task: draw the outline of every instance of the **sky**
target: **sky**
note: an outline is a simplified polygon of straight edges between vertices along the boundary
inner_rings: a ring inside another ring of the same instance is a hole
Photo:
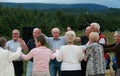
[[[0,0],[2,2],[9,2],[22,3],[51,3],[64,4],[74,4],[78,3],[76,4],[81,3],[94,3],[108,6],[109,7],[117,8],[115,7],[120,8],[120,0]]]

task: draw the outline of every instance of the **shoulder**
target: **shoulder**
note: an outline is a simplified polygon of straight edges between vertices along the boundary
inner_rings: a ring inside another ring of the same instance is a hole
[[[74,45],[70,47],[72,47],[73,48],[77,50],[77,49],[80,50],[83,48],[82,46]]]
[[[101,33],[99,35],[100,38],[105,38],[105,35]]]
[[[10,40],[6,42],[6,46],[12,45],[10,44],[13,43],[13,40]]]
[[[88,44],[87,48],[94,48],[100,45],[97,43],[93,43],[89,45]]]
[[[60,36],[59,39],[65,39],[65,36]]]
[[[46,47],[45,46],[45,50],[50,51],[52,50],[50,49]]]
[[[35,39],[29,39],[28,43],[31,42],[35,41],[33,40]]]
[[[46,37],[46,39],[51,40],[54,38],[52,37]]]
[[[81,48],[81,46],[75,45],[72,46],[76,48]]]
[[[6,42],[9,43],[13,42],[13,40],[9,40],[9,41]]]
[[[62,45],[61,48],[66,48],[68,46],[66,45]]]
[[[91,45],[93,46],[101,46],[99,47],[103,46],[98,43],[96,42]]]
[[[34,51],[39,49],[38,48],[34,48],[30,51]]]

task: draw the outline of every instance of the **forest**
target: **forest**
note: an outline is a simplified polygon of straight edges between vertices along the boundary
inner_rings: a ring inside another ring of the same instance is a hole
[[[110,8],[106,10],[88,11],[90,10],[84,9],[66,9],[68,8],[62,9],[55,9],[43,10],[29,9],[25,9],[18,7],[14,8],[8,7],[2,7],[0,4],[0,36],[4,36],[8,38],[12,37],[11,36],[11,31],[14,29],[18,29],[21,31],[21,35],[23,32],[22,32],[24,27],[36,27],[41,28],[44,33],[49,36],[51,32],[50,32],[53,27],[59,27],[61,31],[66,31],[66,27],[68,26],[72,27],[73,30],[77,31],[84,30],[87,25],[88,27],[91,22],[97,22],[99,23],[101,27],[101,31],[109,31],[111,32],[117,29],[120,29],[120,9],[116,8]]]

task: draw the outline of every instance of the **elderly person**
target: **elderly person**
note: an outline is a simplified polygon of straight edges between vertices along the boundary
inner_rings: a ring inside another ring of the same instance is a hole
[[[36,39],[37,41],[37,37],[42,34],[41,31],[42,30],[38,28],[34,28],[32,34],[33,38],[28,41],[27,43],[28,49],[29,47],[29,52],[34,48],[36,47],[35,42]],[[33,59],[32,58],[28,61],[27,66],[26,76],[32,76],[32,72],[33,64]]]
[[[100,32],[100,25],[101,24],[94,22],[90,24],[90,26],[93,32],[98,32],[99,36],[98,44],[99,43],[104,44],[108,44],[108,42],[105,36],[105,35]],[[104,53],[104,55],[106,62],[106,69],[109,69],[110,58],[108,53]]]
[[[62,46],[58,52],[57,58],[58,59],[56,60],[61,62],[62,60],[61,69],[61,76],[81,76],[81,65],[80,61],[83,59],[84,55],[84,53],[82,51],[82,47],[75,45],[73,43],[76,37],[75,32],[71,31],[67,31],[69,32],[66,32],[65,37],[67,44],[67,45]]]
[[[52,29],[51,32],[53,37],[47,37],[46,35],[46,41],[53,53],[54,52],[56,52],[54,51],[60,49],[60,47],[64,45],[65,45],[66,42],[64,37],[63,36],[59,36],[60,32],[59,28],[56,27]],[[60,70],[61,66],[61,62],[59,62],[55,59],[53,60],[51,60],[50,63],[50,72],[51,76],[57,76],[57,72],[58,72],[58,76],[61,76]]]
[[[23,41],[20,37],[19,39],[20,35],[20,31],[18,29],[14,29],[12,32],[12,39],[7,42],[6,44],[6,48],[12,52],[16,52],[17,48],[20,47],[24,50],[27,51],[28,49],[27,45],[25,44],[24,39]],[[22,76],[23,72],[23,61],[21,57],[13,61],[13,63],[15,71],[15,75],[18,76]]]
[[[99,36],[98,43],[105,44],[107,44],[107,41],[104,35],[104,33],[103,35],[100,31],[100,25],[98,23],[94,22],[90,24],[90,26],[92,30],[92,32],[98,32]]]
[[[15,76],[14,73],[14,69],[12,61],[15,60],[20,57],[21,50],[20,46],[19,49],[18,47],[15,53],[10,52],[9,50],[5,49],[5,46],[7,41],[5,37],[0,37],[0,76]]]
[[[89,35],[92,31],[91,27],[89,26],[87,26],[85,30],[85,35],[80,37],[76,37],[75,41],[79,42],[83,45],[85,45],[89,40]]]
[[[120,30],[116,30],[113,37],[114,38],[114,42],[116,43],[109,45],[103,45],[104,49],[104,52],[114,52],[116,57],[116,61],[117,67],[116,76],[120,76]]]
[[[81,43],[82,45],[86,45],[86,44],[89,40],[89,35],[92,31],[91,27],[89,26],[87,26],[85,30],[85,35],[80,37],[76,37],[76,41]],[[81,63],[82,70],[81,71],[81,76],[87,76],[85,75],[86,73],[86,69],[87,61],[82,60]]]
[[[86,72],[86,76],[105,76],[105,68],[106,70],[105,63],[104,54],[103,47],[99,44],[97,42],[99,38],[99,34],[96,32],[91,32],[89,36],[89,44],[90,45],[86,46],[86,54],[85,58],[87,59],[87,65]]]

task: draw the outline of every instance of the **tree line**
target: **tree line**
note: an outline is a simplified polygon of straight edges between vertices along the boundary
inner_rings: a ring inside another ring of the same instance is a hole
[[[72,29],[77,31],[80,30],[84,30],[86,26],[87,26],[92,22],[98,22],[101,26],[101,31],[113,31],[120,28],[120,9],[116,9],[112,8],[108,10],[100,11],[91,11],[93,12],[86,10],[82,9],[78,9],[76,13],[74,10],[75,9],[71,9],[72,12],[70,12],[70,8],[68,12],[67,10],[66,12],[67,8],[62,10],[63,9],[49,10],[37,10],[23,9],[19,7],[13,8],[8,7],[4,7],[0,6],[0,36],[4,36],[8,38],[11,37],[11,31],[16,28],[20,30],[22,35],[23,26],[24,27],[36,27],[41,28],[44,33],[49,36],[50,34],[51,29],[54,27],[59,27],[61,31],[65,31],[67,26],[73,27],[72,28]]]

